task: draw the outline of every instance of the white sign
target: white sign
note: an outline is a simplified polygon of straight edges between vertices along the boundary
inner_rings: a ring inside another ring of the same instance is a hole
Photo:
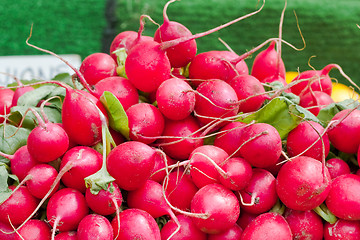
[[[50,55],[22,55],[18,56],[0,56],[0,86],[5,86],[16,81],[10,76],[3,74],[4,73],[10,74],[15,76],[21,80],[30,80],[34,79],[41,80],[50,80],[55,76],[60,73],[65,73],[74,74],[74,71],[62,61],[54,56]],[[59,55],[71,64],[74,68],[79,68],[81,64],[81,59],[80,55],[74,54],[66,54],[64,55]]]

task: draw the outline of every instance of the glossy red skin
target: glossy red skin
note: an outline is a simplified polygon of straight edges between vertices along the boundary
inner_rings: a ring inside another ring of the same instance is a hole
[[[55,180],[58,174],[57,170],[53,167],[47,164],[39,164],[30,169],[29,174],[29,175],[33,177],[27,181],[26,185],[31,194],[37,198],[41,199],[47,194]],[[50,195],[51,196],[58,190],[60,183],[59,181]]]
[[[329,95],[331,95],[332,89],[332,83],[330,78],[328,74],[324,75],[323,73],[322,75],[322,70],[309,70],[307,71],[302,72],[297,76],[290,82],[293,83],[296,81],[300,81],[297,84],[290,88],[292,93],[296,94],[297,95],[305,94],[310,92],[310,88],[308,87],[309,81],[302,81],[300,80],[308,79],[318,76],[312,80],[311,89],[313,91],[321,91]]]
[[[207,238],[207,234],[198,229],[193,222],[191,217],[183,215],[178,215],[177,217],[180,224],[180,230],[170,239],[175,240],[194,240],[192,239],[201,240],[206,240]],[[174,221],[175,220],[169,220],[163,227],[161,230],[161,239],[163,240],[167,240],[170,235],[174,233],[178,226],[177,225]]]
[[[16,89],[13,96],[12,100],[12,104],[10,105],[14,106],[17,106],[18,101],[19,97],[20,97],[27,92],[34,90],[34,88],[30,86],[24,86],[20,87],[16,88]]]
[[[13,233],[9,233],[14,231],[13,230],[13,229],[10,224],[6,224],[0,221],[0,239],[5,240],[14,240],[17,234],[15,232]]]
[[[190,172],[191,178],[195,185],[199,188],[201,188],[206,185],[214,183],[220,183],[220,176],[219,171],[215,168],[214,164],[221,166],[222,164],[229,156],[224,150],[218,147],[211,145],[204,145],[197,148],[191,153],[189,158],[191,167]],[[214,163],[213,163],[208,159],[211,159]]]
[[[213,184],[209,184],[200,189],[195,195],[191,203],[191,213],[204,213],[209,214],[209,218],[205,219],[193,217],[193,221],[196,226],[202,231],[206,233],[212,234],[216,234],[225,231],[233,226],[236,222],[239,216],[240,212],[240,208],[239,203],[234,193],[220,184],[215,183]]]
[[[77,236],[77,232],[75,231],[66,231],[68,232],[63,232],[59,233],[55,236],[55,240],[78,240]]]
[[[360,221],[338,219],[334,224],[331,224],[327,222],[324,225],[324,240],[359,240],[360,238]]]
[[[321,162],[311,157],[301,156],[292,159],[282,166],[277,176],[276,183],[276,187],[277,193],[281,201],[289,208],[296,210],[305,211],[313,209],[323,203],[327,196],[330,190],[331,177],[326,167],[323,170],[323,166]]]
[[[272,212],[268,212],[260,215],[253,220],[244,230],[242,235],[241,240],[253,240],[257,239],[268,240],[276,239],[281,240],[293,240],[291,230],[289,226],[284,217],[277,213]]]
[[[113,76],[115,77],[111,77],[105,78],[101,80],[94,85],[95,90],[95,94],[96,94],[98,98],[100,98],[104,91],[108,91],[114,94],[114,95],[120,102],[125,111],[131,106],[139,102],[139,95],[136,89],[128,79],[118,76]]]
[[[322,141],[319,139],[320,135],[324,133],[324,128],[318,123],[311,121],[302,122],[292,130],[289,133],[287,139],[287,151],[290,157],[292,157],[302,153],[302,156],[308,156],[316,159],[322,161],[323,149],[325,154],[324,159],[327,156],[330,150],[330,145],[329,138],[326,132],[322,137]],[[314,143],[316,142],[310,149],[305,152],[304,151]],[[324,144],[324,149],[322,145],[322,144]]]
[[[208,240],[229,240],[240,239],[243,232],[242,228],[238,225],[235,223],[232,227],[225,231],[217,234],[209,234],[208,236]]]
[[[154,218],[148,213],[142,210],[138,209],[131,208],[125,210],[120,213],[120,231],[118,228],[118,218],[115,216],[111,222],[114,232],[114,237],[119,237],[116,239],[136,239],[136,238],[144,240],[161,240],[160,230]]]
[[[48,122],[43,126],[39,125],[32,130],[29,135],[27,139],[27,144],[29,153],[35,160],[40,162],[47,163],[55,160],[60,157],[68,150],[69,144],[69,138],[67,133],[64,128],[55,123]]]
[[[135,190],[141,187],[149,178],[151,174],[155,164],[155,150],[149,146],[143,143],[136,141],[129,141],[121,144],[112,149],[110,153],[108,154],[106,162],[107,169],[110,175],[115,178],[115,181],[121,189],[129,191]]]
[[[155,163],[154,168],[152,171],[152,174],[149,179],[155,181],[159,183],[163,183],[163,181],[167,173],[166,172],[164,168],[166,167],[164,157],[166,158],[167,166],[169,166],[177,163],[177,161],[176,161],[165,154],[164,152],[156,151],[156,153],[154,159]],[[157,171],[160,170],[162,171]]]
[[[307,109],[316,116],[319,114],[320,110],[328,106],[329,104],[334,103],[333,99],[327,93],[319,91],[314,91],[305,94],[301,94],[300,97],[300,101],[299,105]]]
[[[234,157],[236,158],[230,158],[226,160],[224,164],[221,164],[221,167],[227,175],[227,178],[220,174],[220,182],[226,187],[234,191],[238,191],[246,187],[250,182],[250,180],[252,176],[252,168],[250,164],[244,159],[239,157]]]
[[[214,141],[214,145],[221,148],[227,152],[230,155],[234,157],[239,157],[240,153],[239,148],[241,144],[240,142],[242,129],[246,126],[246,124],[241,122],[230,122],[224,126],[220,129],[219,130],[219,134],[217,134]]]
[[[195,138],[200,137],[201,133],[197,130],[199,130],[200,126],[196,119],[191,115],[186,118],[181,120],[172,120],[166,119],[163,134],[163,136],[169,136],[174,138],[168,138],[160,139],[157,141],[164,152],[172,158],[176,160],[183,160],[188,159],[192,151],[199,146],[203,145],[203,139],[199,138],[197,139]],[[181,138],[185,138],[182,141]]]
[[[263,213],[268,211],[277,203],[278,197],[276,191],[276,181],[274,176],[269,172],[263,169],[257,168],[252,169],[252,176],[248,185],[243,189],[236,194],[241,194],[243,201],[248,204],[251,203],[252,196],[256,197],[255,198],[255,204],[250,206],[243,205],[240,201],[241,209],[249,213],[254,214],[258,214]]]
[[[287,208],[286,209],[283,216],[284,216],[290,227],[293,235],[294,239],[303,240],[309,239],[316,240],[323,240],[323,225],[322,218],[312,210],[304,211],[299,211]]]
[[[16,151],[10,161],[10,166],[12,174],[15,174],[19,179],[19,181],[22,181],[28,174],[29,170],[33,167],[38,164],[40,164],[40,162],[36,161],[30,154],[28,150],[27,145],[25,145],[16,150]]]
[[[89,212],[88,206],[87,206],[84,195],[76,189],[64,188],[57,191],[49,200],[46,211],[47,216],[47,220],[53,228],[55,219],[58,219],[61,224],[58,224],[56,227],[60,232],[76,230],[80,222]]]
[[[357,109],[353,110],[349,109],[345,109],[337,113],[331,120],[338,120],[333,127],[328,130],[328,134],[330,142],[334,147],[340,151],[351,154],[357,153],[360,143],[360,110]]]
[[[241,211],[240,215],[236,223],[244,230],[258,215],[261,215],[259,214],[255,214],[249,213],[245,211]]]
[[[131,140],[138,141],[142,142],[146,144],[149,144],[155,141],[162,135],[164,128],[164,118],[162,114],[157,107],[151,104],[147,103],[137,103],[129,108],[126,112],[128,118],[129,136]]]
[[[38,204],[39,200],[33,196],[32,196],[26,186],[22,186],[17,190],[6,200],[0,205],[0,220],[2,223],[9,224],[9,217],[11,222],[14,226],[19,226],[23,221],[27,219],[30,214],[34,211]],[[12,185],[8,187],[12,192],[16,187]]]
[[[51,230],[48,224],[44,221],[36,219],[30,219],[27,223],[18,230],[18,234],[15,235],[14,240],[20,240],[24,239],[29,240],[47,240],[51,238]],[[19,234],[20,235],[22,236],[20,238]]]
[[[271,42],[268,48],[258,53],[254,59],[251,71],[251,75],[258,79],[262,83],[266,78],[273,77],[273,76],[278,77],[278,76],[284,79],[285,79],[285,72],[286,72],[284,63],[282,59],[280,57],[280,62],[278,62],[278,54],[275,48],[275,46],[276,42],[274,41],[272,42]]]
[[[116,76],[116,71],[117,65],[113,58],[108,54],[104,53],[93,53],[89,55],[82,61],[80,68],[79,69],[79,70],[83,75],[86,81],[89,85],[94,85],[101,80],[108,77]]]
[[[13,90],[9,89],[4,89],[0,88],[0,115],[8,114],[10,113],[10,109],[12,105],[12,101],[15,93],[14,92]],[[2,116],[0,119],[1,123],[3,120]]]
[[[343,160],[338,158],[331,158],[326,161],[326,167],[328,168],[331,178],[333,179],[341,175],[348,174],[352,173],[351,172],[349,165]]]
[[[105,217],[101,215],[94,214],[90,214],[86,216],[80,221],[80,222],[77,229],[77,238],[80,240],[93,240],[95,235],[97,239],[108,240],[113,240],[114,238],[113,233],[113,229],[109,220]]]
[[[327,206],[332,213],[339,218],[347,220],[360,220],[360,193],[358,190],[360,186],[360,176],[353,174],[346,174],[338,177],[333,180],[331,184],[330,191],[327,197],[325,202]]]
[[[85,178],[95,173],[101,169],[103,160],[101,154],[95,150],[89,147],[83,146],[76,146],[66,152],[62,159],[60,166],[60,171],[68,164],[72,165],[71,169],[64,174],[61,179],[64,185],[70,188],[74,188],[83,193],[85,193],[86,189],[84,178]]]

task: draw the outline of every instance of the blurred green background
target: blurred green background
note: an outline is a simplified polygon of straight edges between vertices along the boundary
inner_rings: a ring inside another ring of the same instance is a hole
[[[0,0],[1,22],[0,55],[42,54],[36,50],[32,49],[25,44],[32,22],[34,25],[32,43],[60,54],[80,54],[82,58],[94,52],[107,52],[111,42],[117,33],[126,30],[132,30],[137,31],[139,26],[139,15],[144,14],[150,15],[157,23],[162,24],[162,9],[167,0],[74,0],[70,1],[58,0]],[[310,69],[308,65],[309,59],[314,56],[309,63],[318,70],[330,63],[338,63],[355,82],[360,83],[360,71],[358,71],[360,46],[360,30],[356,24],[360,24],[360,0],[344,0],[340,1],[328,0],[288,0],[283,27],[283,39],[301,49],[303,45],[297,26],[294,10],[298,17],[300,27],[306,42],[306,48],[302,51],[297,51],[283,44],[282,49],[282,55],[287,71],[302,71]],[[197,40],[198,46],[198,52],[213,50],[226,50],[225,46],[218,40],[220,36],[236,53],[241,54],[265,41],[269,38],[278,36],[281,12],[284,6],[284,0],[267,0],[264,8],[260,13],[213,34]],[[194,33],[199,33],[251,12],[258,8],[260,3],[255,0],[181,0],[171,4],[168,9],[168,15],[170,19],[181,23],[187,27]],[[152,35],[158,26],[147,20],[144,35]],[[330,74],[341,82],[348,83],[336,70],[332,70]],[[251,68],[252,59],[247,59],[247,63]]]

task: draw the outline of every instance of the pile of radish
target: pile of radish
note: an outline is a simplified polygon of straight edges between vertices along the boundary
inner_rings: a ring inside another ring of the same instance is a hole
[[[113,41],[109,53],[93,53],[84,59],[78,70],[65,61],[74,71],[74,75],[61,74],[50,80],[20,81],[0,89],[0,239],[105,240],[120,239],[164,240],[205,239],[213,240],[306,239],[360,239],[360,118],[359,101],[351,99],[335,103],[331,97],[333,79],[328,75],[332,69],[337,69],[354,87],[358,88],[337,64],[330,63],[321,70],[302,70],[289,84],[285,80],[285,65],[281,57],[281,44],[292,45],[281,39],[281,28],[279,36],[268,40],[246,53],[237,54],[228,47],[201,53],[197,52],[196,38],[205,36],[256,14],[262,10],[265,1],[253,12],[208,31],[194,35],[181,23],[169,20],[165,10],[176,0],[171,0],[165,4],[163,14],[164,21],[152,36],[142,36],[145,25],[155,23],[149,16],[141,15],[139,32],[127,31],[119,33]],[[29,46],[56,56],[56,54],[30,43],[31,33],[26,42]]]

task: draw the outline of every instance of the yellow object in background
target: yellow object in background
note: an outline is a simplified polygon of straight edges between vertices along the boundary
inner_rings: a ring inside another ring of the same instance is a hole
[[[332,83],[333,85],[332,93],[331,95],[332,99],[336,102],[339,102],[348,99],[360,100],[360,95],[353,89],[341,83]]]
[[[286,73],[285,77],[286,83],[290,84],[289,83],[298,75],[298,72],[293,71],[289,71],[287,72]]]

